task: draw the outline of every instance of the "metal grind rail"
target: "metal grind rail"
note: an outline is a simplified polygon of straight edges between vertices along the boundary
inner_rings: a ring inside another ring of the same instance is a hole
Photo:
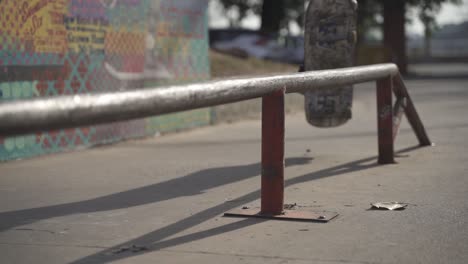
[[[34,99],[0,103],[0,136],[5,137],[50,130],[68,128],[127,120],[230,103],[262,97],[262,157],[261,190],[261,209],[234,211],[226,215],[247,216],[316,221],[325,222],[333,218],[337,214],[319,214],[294,210],[284,210],[284,150],[285,120],[284,101],[285,93],[303,93],[311,89],[348,85],[372,81],[377,81],[378,137],[378,163],[383,164],[394,163],[394,141],[397,135],[403,114],[405,114],[415,133],[421,146],[429,146],[431,143],[395,64],[376,64],[376,65],[317,71],[262,77],[223,80],[180,86],[163,87],[108,93],[60,96],[43,99]],[[394,106],[392,93],[396,94],[396,102]]]

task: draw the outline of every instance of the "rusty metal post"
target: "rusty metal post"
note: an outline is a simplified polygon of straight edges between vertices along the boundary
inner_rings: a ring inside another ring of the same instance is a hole
[[[393,79],[395,84],[394,91],[397,97],[403,97],[406,99],[405,112],[407,118],[413,130],[416,135],[421,146],[430,146],[433,144],[429,138],[425,128],[417,112],[413,102],[403,81],[401,75],[397,74]]]
[[[317,212],[294,208],[284,209],[284,174],[285,164],[284,160],[285,142],[285,96],[286,88],[267,94],[262,97],[262,125],[261,180],[261,208],[251,208],[246,206],[241,209],[235,209],[225,213],[224,216],[241,217],[251,217],[282,220],[321,222],[325,223],[338,216],[339,213],[322,211]]]
[[[394,163],[394,151],[393,128],[393,106],[392,102],[393,98],[392,79],[390,76],[385,78],[377,80],[377,106],[378,128],[378,150],[379,154],[378,161],[379,164],[390,164]]]
[[[278,215],[283,212],[284,194],[284,153],[285,121],[285,104],[284,100],[285,94],[285,90],[281,90],[262,97],[262,146],[261,159],[262,163],[261,180],[261,214],[268,215]]]

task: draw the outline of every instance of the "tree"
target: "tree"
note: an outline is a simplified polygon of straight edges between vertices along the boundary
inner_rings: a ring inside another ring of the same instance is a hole
[[[249,10],[254,10],[258,9],[259,1],[251,0],[220,0],[221,5],[222,4],[224,12],[229,21],[230,27],[239,27],[241,22],[246,16]]]
[[[435,24],[435,15],[440,8],[441,4],[445,2],[460,3],[460,0],[384,0],[380,1],[383,6],[383,12],[384,22],[383,26],[384,44],[385,48],[390,51],[392,57],[391,60],[396,63],[403,74],[407,73],[406,39],[405,33],[406,13],[407,5],[420,7],[420,18],[424,19],[423,23],[426,27],[425,31],[426,39],[430,39],[431,34]],[[360,4],[367,1],[359,0]]]
[[[301,27],[303,26],[305,10],[304,8],[306,0],[270,0],[266,1],[258,0],[219,0],[223,7],[224,11],[230,22],[231,27],[235,27],[239,26],[241,21],[245,18],[249,11],[261,16],[261,30],[267,33],[278,33],[284,29],[288,29],[290,21],[294,21]]]
[[[273,0],[267,1],[269,0],[264,0],[262,5],[261,14],[261,31],[268,33],[277,33],[280,31],[283,21],[285,17],[285,0],[277,0],[273,1]]]
[[[383,31],[384,47],[390,51],[391,57],[391,61],[397,64],[401,73],[403,74],[407,74],[407,66],[405,26],[406,18],[405,16],[406,12],[406,5],[405,0],[383,0],[383,16],[384,20]]]
[[[304,6],[310,1],[308,0],[218,0],[221,3],[226,14],[236,13],[236,15],[228,15],[228,18],[233,26],[238,26],[240,22],[245,18],[249,11],[262,16],[262,28],[268,31],[273,30],[277,32],[287,26],[288,22],[295,21],[301,27],[303,26],[305,10]],[[375,17],[376,11],[383,9],[378,6],[384,6],[395,11],[405,14],[407,4],[411,6],[420,7],[420,19],[426,21],[430,21],[428,25],[433,28],[431,25],[435,20],[434,18],[443,2],[461,3],[461,0],[381,0],[377,1],[373,0],[358,0],[359,4],[359,24],[364,26],[364,29],[376,25]]]
[[[427,58],[431,56],[431,40],[433,32],[437,27],[437,23],[435,19],[435,13],[436,13],[440,10],[440,6],[431,6],[426,4],[421,7],[419,14],[419,18],[422,23],[423,23],[424,27],[424,44],[425,42],[424,49],[424,54]]]
[[[440,10],[443,2],[448,2],[445,0],[412,0],[411,4],[419,6],[419,18],[424,26],[424,33],[425,43],[424,52],[426,57],[430,57],[431,45],[431,40],[433,32],[437,29],[438,26],[435,17]],[[462,0],[447,0],[450,2],[456,4],[460,4]]]
[[[458,3],[462,0],[381,0],[377,1],[373,0],[358,0],[359,4],[358,14],[359,12],[358,24],[360,31],[358,38],[362,40],[363,32],[368,28],[377,24],[375,10],[382,10],[383,22],[383,30],[384,46],[389,50],[392,55],[392,61],[396,63],[399,67],[401,72],[405,74],[407,70],[406,47],[405,24],[407,21],[406,14],[407,6],[414,6],[419,7],[419,17],[425,26],[426,43],[430,38],[432,33],[435,28],[435,16],[440,8],[441,4],[447,2]],[[291,21],[297,22],[299,26],[303,27],[304,15],[304,6],[308,0],[219,0],[226,10],[237,9],[239,14],[237,17],[238,21],[242,20],[250,9],[256,14],[261,15],[262,21],[261,30],[270,33],[279,33],[281,29],[288,28]],[[233,21],[232,25],[237,25]]]
[[[261,13],[262,20],[261,27],[261,31],[269,33],[277,33],[284,29],[289,31],[289,22],[296,22],[301,29],[304,25],[305,11],[305,3],[308,1],[302,0],[271,0],[269,1],[263,1]]]

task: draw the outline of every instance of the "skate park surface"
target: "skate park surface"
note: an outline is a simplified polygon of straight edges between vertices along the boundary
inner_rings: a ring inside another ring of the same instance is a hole
[[[187,132],[128,142],[86,150],[0,164],[0,251],[2,263],[296,263],[466,263],[468,259],[468,157],[465,152],[468,147],[468,80],[467,76],[427,78],[421,75],[407,80],[406,84],[431,140],[436,144],[432,147],[418,148],[417,140],[405,119],[396,141],[396,164],[382,166],[377,164],[377,128],[375,83],[356,85],[352,120],[343,126],[331,129],[321,129],[308,126],[303,113],[293,113],[286,116],[285,204],[297,204],[298,210],[305,210],[338,212],[339,216],[327,223],[280,221],[223,217],[224,213],[233,209],[259,206],[260,184],[261,121],[248,120],[202,128]],[[400,211],[384,211],[370,210],[372,202],[407,202],[407,209]],[[419,66],[427,73],[431,67]]]

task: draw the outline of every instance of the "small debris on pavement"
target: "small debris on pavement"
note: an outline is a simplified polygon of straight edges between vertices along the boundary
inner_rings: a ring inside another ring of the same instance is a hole
[[[370,209],[377,210],[404,210],[408,205],[408,204],[396,202],[378,202],[376,203],[371,203],[372,208]]]
[[[292,210],[296,208],[297,206],[297,204],[295,203],[293,204],[284,204],[284,209],[288,210]]]
[[[125,252],[129,252],[136,253],[143,251],[148,250],[148,248],[144,246],[130,245],[132,246],[127,246],[121,247],[118,249],[113,251],[112,253],[115,254],[120,254]]]
[[[306,152],[309,153],[312,151],[309,149],[307,149]]]
[[[245,210],[249,209],[251,208],[247,206],[243,206],[242,209]]]

